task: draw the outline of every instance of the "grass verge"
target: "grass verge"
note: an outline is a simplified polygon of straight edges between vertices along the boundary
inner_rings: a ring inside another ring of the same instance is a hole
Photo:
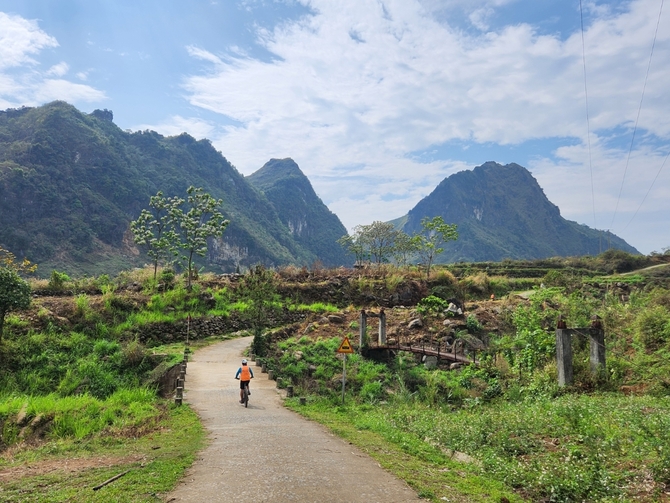
[[[97,435],[82,439],[71,437],[47,442],[35,448],[14,448],[5,452],[0,459],[0,502],[50,503],[63,502],[154,502],[163,501],[162,495],[172,489],[185,471],[192,463],[198,450],[204,446],[205,434],[195,413],[187,406],[177,407],[169,405],[153,430],[141,436],[134,437],[131,431],[120,432],[116,435]],[[96,491],[92,488],[129,469],[124,476]]]
[[[325,425],[336,434],[353,444],[372,457],[385,469],[406,482],[423,498],[437,502],[520,502],[525,501],[501,483],[480,475],[480,469],[476,463],[465,463],[454,460],[453,453],[446,452],[424,441],[411,433],[406,433],[386,422],[373,412],[372,405],[333,406],[331,401],[324,399],[314,399],[304,406],[299,405],[298,399],[287,399],[285,403],[287,407],[310,419]]]

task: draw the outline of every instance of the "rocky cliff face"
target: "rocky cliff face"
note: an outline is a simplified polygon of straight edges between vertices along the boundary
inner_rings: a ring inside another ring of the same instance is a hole
[[[272,202],[251,184],[206,140],[197,141],[187,134],[167,138],[153,131],[126,132],[117,127],[109,110],[84,114],[65,102],[54,102],[41,107],[0,111],[0,246],[40,264],[40,271],[48,275],[53,268],[73,274],[115,273],[122,269],[143,264],[147,259],[133,247],[128,233],[129,225],[149,203],[149,198],[160,190],[167,196],[184,196],[188,186],[202,187],[215,198],[223,200],[223,214],[231,221],[222,238],[210,244],[208,256],[200,263],[218,271],[234,271],[237,267],[259,263],[274,266],[287,264],[310,265],[319,260],[332,265],[345,264],[345,256],[329,252],[320,257],[321,250],[339,250],[336,240],[346,232],[336,217],[325,208],[297,168],[303,179],[277,181],[275,189],[268,188],[268,194],[274,197],[287,189],[287,197],[298,198],[302,206],[294,208],[281,204],[281,196]],[[280,216],[277,211],[296,210]]]
[[[533,259],[559,256],[596,255],[604,250],[603,246],[609,239],[613,247],[629,252],[638,253],[635,249],[619,238],[564,219],[560,214],[559,208],[550,202],[537,182],[528,170],[517,164],[500,165],[494,162],[488,162],[469,171],[462,171],[443,180],[430,195],[419,202],[405,217],[398,219],[404,231],[410,233],[419,232],[421,219],[425,217],[442,216],[447,223],[458,224],[459,239],[445,246],[445,252],[438,258],[442,262],[467,261],[498,261],[506,258],[517,259]]]
[[[259,170],[246,179],[264,194],[273,206],[283,223],[297,242],[316,256],[327,266],[337,266],[350,263],[350,259],[346,256],[342,247],[334,243],[341,237],[347,234],[346,229],[336,215],[331,212],[314,191],[308,179],[292,159],[272,159]]]

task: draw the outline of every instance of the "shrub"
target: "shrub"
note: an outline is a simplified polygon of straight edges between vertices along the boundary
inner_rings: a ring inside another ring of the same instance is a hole
[[[442,312],[448,308],[448,302],[434,295],[429,295],[431,296],[426,297],[419,302],[416,309],[420,314],[436,314]]]
[[[65,283],[72,280],[66,273],[53,270],[48,283],[48,289],[54,291],[60,291],[64,290]]]
[[[636,321],[636,333],[639,340],[647,350],[652,351],[656,350],[670,340],[670,313],[664,306],[654,306],[641,312]]]

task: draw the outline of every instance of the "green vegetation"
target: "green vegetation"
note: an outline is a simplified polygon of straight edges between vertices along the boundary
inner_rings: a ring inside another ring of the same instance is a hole
[[[401,353],[388,363],[376,363],[354,354],[348,358],[346,405],[341,405],[342,362],[334,352],[345,335],[356,341],[355,333],[346,329],[331,339],[302,336],[281,341],[265,360],[283,385],[293,384],[297,394],[309,397],[304,407],[296,399],[286,401],[292,409],[325,424],[378,459],[380,463],[414,487],[422,495],[430,500],[483,501],[523,500],[534,501],[659,501],[670,485],[670,379],[670,298],[667,281],[659,287],[655,278],[642,274],[630,283],[602,277],[597,280],[603,287],[594,287],[594,276],[576,277],[549,288],[535,287],[528,300],[503,299],[499,303],[501,330],[490,334],[473,314],[465,316],[466,329],[456,337],[483,337],[489,340],[488,349],[477,354],[481,366],[467,366],[455,371],[425,368],[413,355]],[[588,327],[594,314],[600,316],[606,331],[607,373],[590,373],[588,340],[576,335],[573,341],[575,384],[558,388],[554,330],[559,313],[571,327]],[[427,296],[417,306],[418,313],[438,319],[447,302],[439,296]],[[471,295],[487,298],[491,285],[481,271],[466,286]],[[613,256],[598,257],[601,266]]]
[[[318,250],[332,249],[343,228],[339,221],[315,195],[306,204],[310,218],[299,239],[279,216],[282,205],[273,203],[293,197],[290,193],[279,193],[269,201],[214,148],[209,140],[197,140],[187,134],[165,137],[153,131],[127,132],[116,126],[102,111],[86,114],[66,103],[57,101],[43,106],[0,111],[0,244],[18,251],[40,264],[39,274],[46,278],[53,268],[73,276],[113,274],[154,261],[150,256],[128,253],[128,232],[130,222],[137,219],[149,200],[160,191],[168,196],[182,194],[189,186],[202,187],[215,198],[222,200],[221,213],[232,222],[226,232],[236,238],[204,258],[198,257],[197,267],[206,266],[210,269],[232,271],[260,262],[278,264],[312,264],[320,257],[312,247],[312,238],[318,237]],[[329,265],[340,265],[343,261],[337,260]]]
[[[427,279],[430,275],[430,271],[436,256],[444,252],[443,243],[456,240],[458,236],[456,225],[445,223],[442,217],[438,216],[431,218],[426,217],[422,220],[420,232],[410,236],[402,231],[395,228],[394,223],[377,221],[367,225],[359,225],[355,227],[352,235],[344,235],[337,241],[346,251],[354,256],[358,264],[362,264],[366,260],[371,259],[378,265],[389,262],[392,257],[397,266],[405,267],[411,259],[416,257],[425,268]]]
[[[186,278],[158,268],[155,282],[152,267],[117,275],[73,279],[63,273],[53,273],[50,280],[29,280],[37,294],[31,306],[8,314],[0,350],[0,468],[56,463],[65,458],[82,460],[83,468],[69,477],[46,471],[4,482],[0,501],[106,501],[87,489],[130,468],[122,483],[106,487],[107,502],[131,486],[134,501],[155,501],[174,484],[203,442],[203,433],[189,407],[176,408],[156,395],[157,378],[182,356],[186,316],[192,315],[192,324],[221,323],[216,341],[240,332],[258,334],[257,354],[274,370],[281,386],[292,385],[308,404],[288,400],[289,407],[325,424],[369,453],[431,501],[653,501],[660,500],[670,483],[670,293],[665,254],[648,258],[656,267],[607,277],[604,271],[629,259],[612,253],[559,266],[554,261],[530,264],[531,277],[503,275],[504,268],[521,272],[525,264],[512,262],[495,265],[467,264],[435,268],[428,281],[423,270],[382,266],[363,271],[294,268],[275,271],[258,266],[240,278],[200,275],[189,290]],[[453,338],[469,351],[476,348],[479,365],[428,369],[413,354],[399,353],[382,364],[356,354],[348,356],[346,404],[341,403],[342,361],[335,352],[345,335],[355,344],[358,333],[357,312],[380,299],[394,299],[397,291],[411,294],[416,307],[387,309],[387,316],[406,315],[396,330],[405,330],[406,320],[421,316],[425,325],[421,336]],[[572,327],[588,327],[594,314],[599,316],[606,332],[607,372],[590,372],[588,340],[577,333],[573,338],[574,384],[563,388],[557,387],[554,329],[559,315]],[[445,310],[451,297],[468,300],[464,317],[451,317]],[[104,468],[94,464],[100,455],[115,459]],[[193,346],[207,343],[207,334],[199,333]],[[48,485],[50,499],[39,491]]]
[[[257,265],[249,270],[242,281],[238,289],[240,300],[246,304],[242,310],[243,317],[249,321],[254,335],[252,346],[252,352],[263,357],[267,350],[267,344],[263,336],[264,329],[273,324],[273,319],[281,308],[277,291],[275,273],[261,265]]]
[[[4,328],[5,316],[10,312],[26,308],[30,305],[31,299],[31,292],[29,284],[19,276],[17,272],[5,267],[0,267],[0,339],[1,341]]]
[[[444,251],[443,245],[448,242],[458,240],[457,226],[454,224],[447,224],[441,216],[436,216],[431,218],[425,217],[421,220],[421,232],[414,237],[421,262],[426,269],[426,278],[430,277],[430,273],[431,267],[436,257]]]

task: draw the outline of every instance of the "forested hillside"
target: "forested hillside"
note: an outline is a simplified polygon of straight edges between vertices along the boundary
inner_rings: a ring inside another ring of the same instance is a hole
[[[462,261],[497,261],[505,259],[536,259],[557,256],[568,256],[597,255],[610,247],[633,253],[639,252],[620,238],[610,233],[602,232],[563,218],[558,207],[550,202],[537,182],[528,170],[514,163],[503,166],[494,162],[488,162],[469,171],[462,171],[443,180],[430,195],[423,199],[405,216],[394,221],[395,225],[411,235],[421,229],[421,220],[425,217],[443,216],[445,222],[458,224],[459,239],[444,246],[445,250],[438,260],[443,263]]]
[[[41,265],[40,270],[47,275],[52,267],[75,273],[112,273],[127,267],[144,263],[144,258],[134,245],[128,224],[147,206],[150,197],[161,191],[167,196],[184,196],[188,185],[202,187],[216,198],[223,199],[223,214],[231,221],[222,239],[214,240],[205,261],[216,270],[233,270],[237,267],[256,263],[309,265],[319,259],[317,253],[296,241],[267,198],[250,184],[207,140],[197,141],[186,133],[173,137],[165,137],[153,131],[124,132],[114,124],[112,112],[106,110],[85,114],[65,102],[54,102],[41,107],[0,111],[0,245]],[[335,236],[330,245],[337,248],[335,241],[339,236]],[[331,265],[339,265],[334,257]]]
[[[311,183],[292,159],[272,159],[259,170],[246,178],[269,199],[283,223],[290,231],[296,241],[317,256],[327,267],[350,262],[351,258],[347,257],[342,246],[333,246],[333,242],[347,234],[347,230],[336,215],[330,211],[313,190]]]

